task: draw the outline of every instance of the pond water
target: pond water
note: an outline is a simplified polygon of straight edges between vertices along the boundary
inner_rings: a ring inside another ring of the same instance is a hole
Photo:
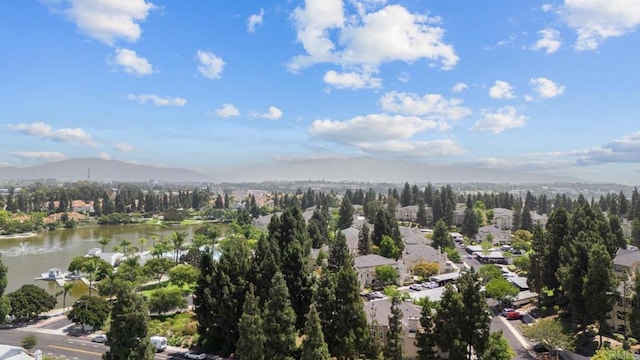
[[[54,295],[62,289],[53,281],[34,280],[42,274],[52,268],[60,268],[65,272],[74,257],[86,255],[90,249],[101,247],[98,240],[104,237],[112,239],[110,243],[104,250],[109,251],[123,240],[129,240],[134,247],[140,247],[139,239],[146,238],[145,249],[152,246],[154,242],[171,235],[174,231],[182,231],[187,233],[187,242],[191,241],[193,233],[201,224],[190,225],[171,227],[163,227],[152,225],[102,225],[88,226],[40,232],[27,237],[0,238],[0,251],[2,262],[8,266],[8,284],[4,294],[11,292],[26,284],[36,284]],[[79,282],[71,291],[66,300],[66,305],[70,306],[77,298],[87,293],[87,287]],[[58,296],[58,306],[62,307],[62,296]]]

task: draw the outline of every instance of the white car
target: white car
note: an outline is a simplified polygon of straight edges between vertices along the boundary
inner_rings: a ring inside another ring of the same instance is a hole
[[[205,359],[207,358],[207,354],[203,352],[192,350],[194,351],[190,351],[184,354],[185,358],[190,359],[198,359],[200,360]]]
[[[501,312],[502,316],[505,316],[506,317],[508,313],[514,312],[515,310],[516,309],[508,308],[503,308]]]
[[[429,281],[422,284],[422,287],[429,289],[437,288],[438,287],[438,283],[433,281]]]
[[[408,287],[412,290],[418,291],[422,290],[422,286],[419,284],[413,284]]]
[[[90,340],[93,342],[102,343],[106,343],[107,341],[107,335],[105,334],[100,334],[95,336]]]

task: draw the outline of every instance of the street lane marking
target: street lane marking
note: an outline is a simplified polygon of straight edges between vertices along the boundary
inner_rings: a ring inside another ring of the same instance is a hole
[[[49,345],[49,347],[58,349],[70,351],[75,352],[83,353],[92,355],[96,355],[100,356],[103,354],[101,353],[88,351],[74,348],[60,346],[54,345]]]

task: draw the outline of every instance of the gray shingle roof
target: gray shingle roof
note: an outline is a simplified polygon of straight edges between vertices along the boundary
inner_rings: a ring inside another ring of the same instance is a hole
[[[365,268],[374,267],[382,265],[396,265],[396,260],[386,258],[379,255],[373,254],[365,255],[355,257],[354,264],[356,268]]]

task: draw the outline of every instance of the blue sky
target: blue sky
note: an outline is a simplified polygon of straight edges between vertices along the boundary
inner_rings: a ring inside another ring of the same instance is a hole
[[[98,157],[142,164],[190,168],[210,173],[259,164],[277,164],[321,159],[366,157],[415,161],[431,164],[539,171],[591,180],[635,184],[640,180],[640,82],[640,0],[497,1],[353,0],[263,1],[28,0],[0,2],[0,137],[0,165],[19,167],[77,157]]]

